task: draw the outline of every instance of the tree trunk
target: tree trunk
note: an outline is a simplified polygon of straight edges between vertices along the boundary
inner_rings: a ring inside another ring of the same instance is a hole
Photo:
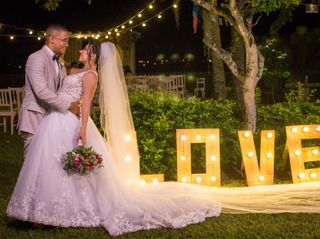
[[[253,87],[249,84],[246,81],[244,85],[243,84],[243,89],[242,94],[243,92],[243,97],[245,112],[245,118],[246,126],[245,124],[246,129],[252,130],[255,131],[256,127],[256,113],[255,94],[255,87]]]
[[[243,74],[245,73],[245,47],[243,41],[240,37],[236,30],[233,28],[231,31],[232,43],[233,41],[234,48],[232,56],[234,60],[238,66],[239,71]],[[236,100],[240,107],[243,108],[243,101],[242,86],[242,82],[234,75],[232,75],[232,95],[234,100]]]
[[[251,46],[247,45],[246,48],[246,54],[247,70],[243,84],[242,91],[243,89],[243,97],[245,110],[246,124],[246,128],[253,131],[254,132],[256,128],[256,112],[255,95],[255,91],[258,80],[259,67],[258,50],[256,44],[253,42],[251,42]]]
[[[226,98],[225,74],[224,65],[222,61],[218,55],[213,51],[211,49],[212,61],[212,77],[214,97],[216,99],[222,98]],[[213,21],[212,24],[211,28],[212,36],[214,41],[218,47],[221,47],[221,41],[220,28],[219,21]]]
[[[212,62],[211,65],[212,72],[211,77],[211,90],[210,95],[214,97],[213,98],[217,99],[226,97],[225,79],[225,75],[224,66],[223,62],[219,56],[215,51],[211,50],[210,50]],[[218,17],[210,13],[209,11],[205,10],[202,14],[204,23],[204,27],[203,28],[205,36],[206,34],[212,36],[212,40],[220,49],[221,47],[221,40],[220,27],[218,19]],[[211,4],[215,4],[213,0]]]

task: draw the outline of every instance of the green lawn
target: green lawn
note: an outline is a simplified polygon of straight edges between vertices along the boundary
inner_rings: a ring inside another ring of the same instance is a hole
[[[274,215],[258,214],[248,214],[238,215],[222,214],[220,217],[207,219],[204,223],[189,226],[182,229],[156,229],[148,231],[143,231],[120,236],[117,238],[179,238],[183,239],[190,238],[297,238],[301,239],[310,238],[320,238],[320,214],[278,214]],[[76,238],[93,238],[97,239],[104,238],[111,238],[103,228],[74,228],[66,229],[60,228],[38,229],[34,229],[30,223],[20,221],[8,218],[5,213],[6,208],[22,163],[23,148],[21,139],[18,135],[11,136],[0,132],[0,232],[0,239],[25,238],[30,238],[34,239],[43,238],[47,239],[52,238],[58,239],[63,238],[67,239]]]

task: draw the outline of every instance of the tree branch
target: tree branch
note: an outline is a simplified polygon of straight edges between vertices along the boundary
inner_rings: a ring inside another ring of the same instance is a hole
[[[234,76],[235,76],[242,82],[244,82],[245,76],[239,72],[238,67],[236,63],[233,59],[230,53],[225,50],[222,48],[217,46],[211,36],[205,36],[203,40],[204,44],[206,45],[216,53],[219,57],[228,67]]]
[[[215,15],[217,15],[222,17],[228,20],[228,21],[233,27],[237,28],[237,25],[231,14],[230,14],[221,8],[220,9],[217,5],[215,6],[209,2],[208,2],[204,0],[191,0],[196,3],[202,7]]]
[[[237,6],[237,4],[236,0],[229,0],[229,4],[230,12],[232,16],[235,20],[237,26],[236,30],[237,29],[239,33],[242,37],[244,41],[244,43],[248,45],[249,46],[251,46],[254,41],[254,38],[251,32],[247,27],[241,14]]]

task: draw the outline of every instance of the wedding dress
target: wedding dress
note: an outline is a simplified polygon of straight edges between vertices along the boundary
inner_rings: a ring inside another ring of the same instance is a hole
[[[107,143],[99,132],[91,119],[89,119],[87,130],[87,138],[88,146],[92,146],[98,153],[102,154],[104,167],[99,169],[87,176],[69,175],[63,168],[62,161],[66,153],[74,149],[77,144],[77,136],[81,126],[81,121],[70,112],[64,113],[50,111],[43,119],[37,132],[34,136],[27,153],[11,199],[7,209],[7,215],[23,220],[49,225],[67,227],[85,227],[104,226],[111,235],[118,235],[127,232],[159,227],[168,227],[177,228],[186,226],[187,224],[201,222],[207,217],[218,216],[220,212],[220,206],[213,200],[200,199],[185,192],[179,194],[179,190],[174,186],[163,189],[150,190],[147,186],[143,189],[138,187],[130,186],[120,179]],[[83,93],[81,77],[87,72],[83,72],[66,77],[59,94],[69,98],[73,101],[79,99]]]

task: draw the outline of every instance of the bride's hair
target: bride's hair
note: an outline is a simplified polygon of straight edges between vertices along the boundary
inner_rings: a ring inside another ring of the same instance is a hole
[[[100,52],[101,46],[100,42],[96,41],[98,40],[93,39],[89,39],[88,44],[90,47],[88,53],[89,59],[91,59],[92,54],[95,54],[96,55],[95,64],[97,65],[100,58]]]

